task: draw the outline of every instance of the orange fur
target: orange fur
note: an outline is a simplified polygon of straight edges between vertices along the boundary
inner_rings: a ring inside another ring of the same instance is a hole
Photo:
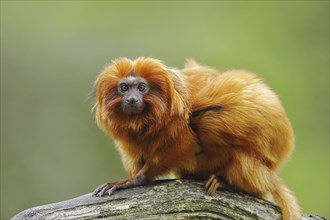
[[[178,177],[187,177],[206,180],[211,176],[207,184],[208,192],[212,195],[216,189],[228,184],[257,197],[264,198],[271,193],[280,206],[283,214],[283,219],[297,219],[301,217],[299,207],[295,199],[276,174],[281,165],[288,159],[293,150],[294,135],[291,125],[277,96],[254,74],[241,70],[237,70],[220,73],[213,68],[201,66],[192,60],[188,60],[184,69],[179,72],[168,68],[159,61],[151,58],[139,58],[133,61],[123,58],[115,61],[102,72],[96,81],[97,107],[96,117],[98,125],[107,133],[115,139],[116,145],[121,154],[124,166],[130,175],[129,179],[103,185],[97,189],[95,195],[114,186],[132,186],[137,185],[143,180],[150,181],[163,174],[171,172]],[[147,81],[151,89],[143,99],[147,104],[145,109],[139,115],[128,115],[123,113],[120,107],[123,98],[117,92],[118,83],[132,71]]]
[[[294,137],[293,130],[284,110],[276,94],[254,74],[243,70],[234,70],[221,73],[211,68],[201,66],[190,60],[182,71],[187,79],[189,91],[192,99],[192,112],[210,106],[221,106],[219,111],[209,111],[191,118],[191,125],[197,136],[202,152],[193,160],[197,161],[197,168],[194,172],[203,178],[208,178],[209,174],[214,174],[225,179],[230,184],[245,192],[260,198],[266,198],[270,192],[282,210],[283,219],[301,219],[300,209],[294,197],[281,181],[276,173],[280,167],[290,156],[294,147]]]

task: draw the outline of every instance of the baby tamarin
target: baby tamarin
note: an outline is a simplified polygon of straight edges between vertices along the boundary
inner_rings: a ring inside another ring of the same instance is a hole
[[[293,130],[282,106],[276,94],[269,89],[255,74],[241,70],[237,70],[220,73],[216,70],[208,67],[201,66],[189,59],[182,71],[168,68],[159,61],[151,58],[139,58],[133,61],[125,58],[114,60],[110,66],[106,67],[96,80],[96,90],[97,106],[96,117],[98,125],[115,140],[117,147],[121,154],[123,163],[130,177],[126,179],[101,185],[94,191],[93,195],[98,196],[110,195],[115,190],[145,184],[166,173],[172,173],[178,178],[190,178],[202,180],[206,180],[205,186],[209,194],[213,195],[218,188],[233,187],[260,198],[264,198],[271,194],[282,210],[283,219],[301,219],[300,210],[295,198],[278,177],[277,172],[280,167],[288,158],[292,152],[294,139]]]

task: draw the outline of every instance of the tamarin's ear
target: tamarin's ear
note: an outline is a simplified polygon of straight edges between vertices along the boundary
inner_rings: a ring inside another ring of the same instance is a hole
[[[199,66],[199,64],[194,60],[190,58],[188,58],[184,64],[184,68],[191,68]]]

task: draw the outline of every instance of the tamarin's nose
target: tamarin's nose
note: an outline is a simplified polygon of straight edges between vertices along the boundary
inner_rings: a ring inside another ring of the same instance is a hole
[[[125,102],[129,104],[136,104],[138,101],[139,100],[134,97],[130,97],[126,99]]]

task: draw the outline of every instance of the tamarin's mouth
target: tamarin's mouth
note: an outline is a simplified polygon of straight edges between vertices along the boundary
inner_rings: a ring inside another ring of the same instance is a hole
[[[143,108],[142,105],[141,105],[134,103],[127,103],[129,104],[124,104],[122,107],[123,112],[127,114],[140,114],[138,113],[142,112]]]

